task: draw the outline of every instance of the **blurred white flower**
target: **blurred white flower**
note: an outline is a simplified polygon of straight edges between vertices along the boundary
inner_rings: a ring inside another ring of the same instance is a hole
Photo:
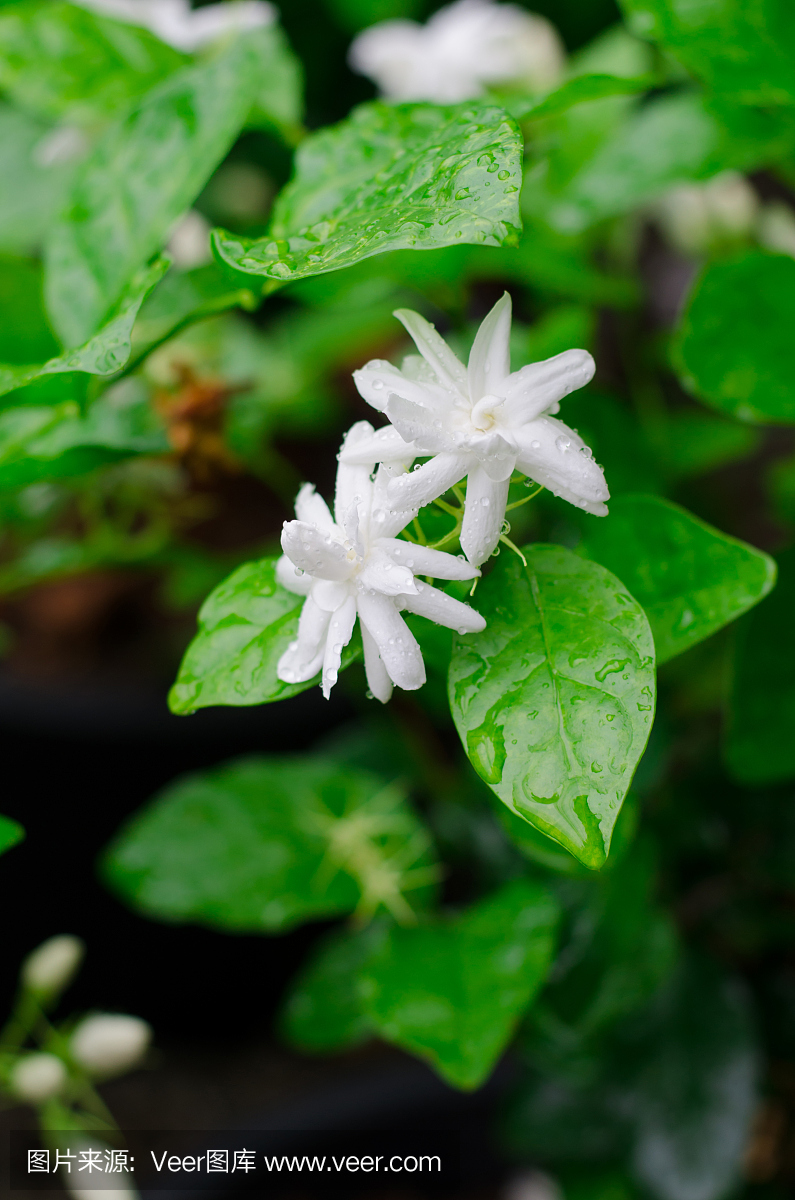
[[[560,79],[564,64],[564,50],[557,32],[548,20],[511,4],[497,4],[489,0],[458,0],[435,13],[424,26],[409,20],[386,20],[359,33],[349,49],[350,67],[373,80],[385,98],[398,101],[423,100],[445,103],[455,103],[481,96],[486,88],[495,85],[516,85],[536,92],[553,87]]]
[[[774,202],[764,206],[759,215],[757,227],[757,236],[760,244],[770,251],[795,257],[795,213],[790,206],[783,202]]]
[[[698,255],[706,252],[713,246],[747,237],[752,233],[757,216],[759,205],[757,194],[742,174],[734,171],[726,171],[703,183],[682,184],[670,189],[654,203],[653,212],[666,237],[673,246],[688,255]]]
[[[41,997],[49,997],[61,992],[71,981],[79,968],[85,952],[84,943],[78,938],[68,935],[60,935],[48,939],[28,956],[23,963],[21,970],[21,979],[24,986]]]
[[[151,1027],[142,1019],[128,1015],[100,1013],[88,1016],[81,1021],[72,1034],[70,1041],[70,1052],[74,1060],[90,1073],[102,1076],[121,1073],[136,1065],[144,1055],[150,1043],[152,1035]]]
[[[422,456],[434,456],[424,465],[389,481],[388,502],[407,508],[425,506],[467,476],[466,503],[460,542],[467,559],[477,567],[489,557],[499,542],[512,472],[517,469],[562,498],[595,515],[606,515],[609,495],[602,470],[578,434],[549,414],[558,412],[560,399],[586,384],[594,374],[594,362],[587,350],[573,349],[510,374],[511,299],[507,292],[482,322],[465,368],[432,325],[414,311],[398,310],[395,314],[411,335],[422,357],[408,356],[400,371],[386,361],[374,360],[353,375],[362,398],[387,415],[392,425],[357,444],[343,446],[342,461],[353,464],[373,459],[386,464]]]
[[[64,125],[51,130],[34,146],[32,154],[33,161],[40,167],[56,166],[77,160],[86,154],[90,146],[90,141],[84,132],[75,126]]]
[[[327,699],[338,675],[343,650],[351,638],[358,615],[361,627],[367,683],[373,695],[386,704],[395,685],[413,691],[425,683],[425,669],[420,647],[400,613],[411,611],[462,633],[482,631],[486,623],[476,611],[415,577],[415,573],[443,579],[472,579],[480,573],[458,557],[396,538],[417,513],[396,508],[387,500],[387,484],[401,465],[379,469],[372,479],[376,454],[365,461],[352,466],[341,460],[337,475],[334,516],[312,485],[303,485],[296,500],[297,520],[285,523],[282,538],[283,556],[277,564],[277,580],[289,590],[307,597],[300,616],[298,636],[278,662],[278,678],[289,683],[306,682],[322,670],[322,692]],[[343,444],[343,453],[375,438],[372,426],[363,420],[352,427]]]
[[[30,1104],[39,1104],[51,1098],[60,1092],[67,1080],[67,1072],[63,1062],[53,1054],[45,1053],[32,1053],[18,1060],[11,1070],[9,1080],[12,1092],[20,1099]]]
[[[210,246],[210,226],[206,219],[196,209],[191,209],[181,217],[173,229],[167,245],[167,250],[172,259],[174,266],[181,270],[189,270],[206,264],[212,261],[212,254]]]
[[[188,0],[71,0],[77,5],[120,21],[145,27],[166,43],[185,53],[193,53],[226,33],[247,30],[273,23],[276,18],[276,9],[264,0],[234,0],[230,2],[212,4],[193,10]]]

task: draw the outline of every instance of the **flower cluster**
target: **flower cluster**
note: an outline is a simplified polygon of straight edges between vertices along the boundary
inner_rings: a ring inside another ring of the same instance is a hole
[[[407,357],[401,370],[384,361],[372,361],[353,375],[360,395],[392,422],[377,431],[366,421],[357,422],[345,437],[340,453],[333,515],[311,485],[303,485],[296,502],[296,520],[285,523],[276,577],[286,589],[305,596],[297,636],[278,663],[278,677],[288,683],[307,682],[320,672],[324,696],[328,698],[359,617],[369,690],[384,703],[395,685],[413,691],[426,681],[421,649],[400,613],[412,612],[465,634],[485,629],[485,621],[470,607],[416,577],[422,576],[447,580],[475,579],[483,562],[494,552],[501,536],[512,474],[516,469],[563,498],[596,515],[605,515],[608,493],[603,472],[578,434],[553,416],[563,397],[591,380],[595,363],[585,350],[572,350],[510,373],[511,300],[506,293],[481,323],[466,369],[433,326],[417,313],[401,309],[397,313],[422,355]],[[397,537],[417,516],[420,509],[465,479],[467,484],[460,540],[465,559]],[[428,461],[409,470],[417,457]]]
[[[365,30],[353,41],[348,58],[353,69],[376,82],[384,98],[401,101],[414,100],[454,103],[478,97],[490,86],[508,84],[539,92],[556,85],[562,73],[564,58],[562,42],[548,20],[511,4],[495,4],[488,0],[458,0],[435,13],[424,27],[411,20],[386,20]]]
[[[265,0],[231,0],[225,3],[214,3],[193,11],[188,0],[72,0],[80,6],[120,21],[145,27],[166,43],[185,53],[193,53],[226,33],[246,30],[273,23],[277,11]]]

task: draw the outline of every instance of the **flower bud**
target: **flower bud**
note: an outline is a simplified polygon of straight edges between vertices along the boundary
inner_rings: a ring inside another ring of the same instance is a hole
[[[42,997],[55,996],[66,988],[78,970],[85,952],[84,942],[74,936],[62,935],[53,937],[43,943],[27,957],[22,966],[21,977],[24,987]]]
[[[66,1068],[61,1060],[53,1054],[45,1053],[35,1053],[26,1056],[17,1061],[11,1071],[9,1080],[12,1091],[18,1098],[32,1104],[41,1103],[56,1095],[63,1087],[67,1078]]]
[[[744,177],[735,171],[727,171],[706,182],[677,185],[661,196],[655,206],[657,220],[671,244],[685,254],[694,255],[705,253],[713,247],[742,240],[752,233],[759,207],[756,193]]]
[[[74,1060],[92,1074],[106,1076],[121,1073],[131,1068],[142,1058],[148,1047],[152,1036],[152,1030],[146,1022],[137,1017],[117,1014],[97,1014],[85,1018],[73,1032],[70,1042],[70,1051]]]

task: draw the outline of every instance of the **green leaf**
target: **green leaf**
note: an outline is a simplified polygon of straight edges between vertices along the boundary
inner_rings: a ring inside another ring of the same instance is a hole
[[[265,128],[273,127],[290,141],[300,134],[300,124],[303,114],[303,71],[300,61],[293,52],[282,30],[275,24],[263,31],[264,52],[267,56],[267,68],[264,72],[248,124]]]
[[[276,557],[266,557],[259,561],[243,564],[212,592],[200,610],[198,618],[199,632],[187,650],[169,697],[170,710],[178,714],[188,714],[200,708],[215,705],[254,705],[283,699],[305,690],[317,681],[288,685],[277,678],[276,671],[279,660],[290,642],[296,639],[303,598],[287,591],[277,583],[275,573]],[[343,669],[357,656],[358,652],[350,643],[343,654]]]
[[[771,105],[792,105],[795,101],[795,12],[788,0],[706,0],[697,4],[689,0],[620,0],[631,30],[639,36],[658,41],[686,67],[715,91],[730,94],[746,104]]]
[[[729,702],[725,757],[731,773],[741,782],[749,785],[773,783],[795,777],[795,740],[791,737],[795,712],[795,623],[792,616],[795,603],[795,551],[789,550],[778,556],[779,582],[771,596],[739,626]]]
[[[405,800],[401,789],[371,774],[339,764],[332,759],[304,755],[298,758],[251,758],[229,763],[206,773],[186,777],[169,786],[121,832],[105,856],[105,872],[110,884],[138,908],[160,919],[175,922],[193,921],[230,930],[279,931],[306,921],[359,910],[366,917],[383,907],[405,920],[414,918],[406,891],[421,904],[428,901],[436,871],[429,836]]]
[[[664,662],[706,638],[759,602],[772,589],[776,575],[775,563],[767,554],[724,534],[669,501],[653,496],[619,496],[610,503],[610,514],[603,522],[589,522],[581,551],[617,575],[643,607],[651,625],[658,663]]]
[[[263,31],[254,31],[225,44],[213,56],[180,71],[149,92],[132,112],[108,129],[76,176],[69,207],[52,231],[46,247],[46,296],[51,319],[66,346],[78,345],[93,334],[118,299],[131,276],[162,246],[177,219],[188,209],[240,131],[258,89],[267,58]]]
[[[503,101],[507,111],[517,120],[534,119],[558,115],[578,104],[613,96],[637,94],[654,86],[655,80],[653,76],[629,77],[598,73],[577,75],[542,97],[506,96]]]
[[[444,1079],[462,1089],[473,1089],[483,1082],[506,1046],[518,1022],[546,977],[554,948],[558,908],[553,896],[539,884],[518,880],[454,918],[441,917],[412,928],[388,928],[363,969],[363,991],[366,1010],[380,1036],[430,1061]]]
[[[13,253],[26,254],[37,249],[64,204],[75,166],[73,161],[52,161],[47,154],[48,142],[53,135],[51,129],[0,102],[0,143],[3,153],[3,169],[0,173],[0,250]]]
[[[15,821],[0,815],[0,855],[4,853],[23,840],[25,836],[25,832],[22,826]]]
[[[666,458],[675,475],[682,477],[697,476],[747,458],[757,450],[761,441],[761,431],[739,423],[726,421],[707,411],[678,411],[668,416],[668,442]]]
[[[255,240],[240,238],[220,230],[214,232],[214,249],[220,260],[232,268],[281,283],[346,267],[368,256],[404,248],[427,249],[464,242],[498,245],[516,240],[520,224],[518,199],[521,182],[521,136],[517,127],[501,108],[476,102],[449,107],[421,104],[390,106],[378,103],[361,105],[342,123],[309,136],[297,151],[294,178],[277,199],[270,236]]]
[[[42,274],[40,264],[30,259],[0,255],[0,363],[24,364],[45,361],[56,355],[59,349],[47,322],[43,307],[42,286]]]
[[[80,372],[101,376],[113,375],[124,366],[130,356],[132,329],[138,313],[145,298],[163,276],[169,265],[168,259],[161,257],[153,263],[137,272],[124,292],[114,313],[100,331],[84,345],[50,360],[42,365],[30,366],[0,366],[0,395],[15,391],[47,376]]]
[[[727,260],[709,263],[695,284],[677,330],[673,351],[681,382],[692,393],[719,410],[745,421],[795,423],[795,384],[791,368],[791,330],[790,309],[795,291],[795,262],[790,257],[754,252]]]
[[[320,947],[295,980],[280,1018],[282,1033],[290,1043],[305,1051],[320,1053],[342,1050],[360,1043],[374,1035],[373,1023],[365,1011],[362,987],[362,970],[383,934],[379,922],[373,922],[360,931],[337,930],[321,942]]]
[[[588,867],[601,868],[607,857],[614,825],[651,728],[655,699],[654,646],[646,615],[621,582],[598,564],[586,562],[562,547],[538,545],[523,548],[527,566],[505,549],[491,573],[478,586],[475,604],[488,623],[484,633],[455,640],[449,676],[450,704],[458,732],[475,769],[510,809],[560,843]]]
[[[44,4],[31,0],[0,13],[0,86],[15,104],[37,116],[88,124],[117,113],[186,61],[183,56],[140,27],[102,18],[74,4],[60,2]]]

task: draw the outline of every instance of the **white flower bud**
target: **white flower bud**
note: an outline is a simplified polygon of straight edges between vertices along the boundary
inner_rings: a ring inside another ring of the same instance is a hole
[[[116,1014],[96,1014],[85,1018],[76,1028],[70,1040],[70,1052],[75,1061],[91,1073],[104,1076],[121,1073],[136,1065],[146,1052],[152,1037],[151,1027],[142,1019],[132,1016]]]
[[[172,230],[168,243],[167,249],[177,269],[185,271],[205,265],[213,260],[210,245],[210,225],[197,210],[191,209],[180,218]]]
[[[66,1069],[62,1061],[54,1055],[47,1053],[34,1053],[21,1058],[10,1071],[10,1085],[13,1092],[18,1098],[32,1104],[41,1103],[56,1095],[63,1087],[67,1079]]]
[[[775,202],[765,206],[760,213],[758,228],[758,237],[761,245],[774,252],[795,257],[795,214],[790,206],[782,202]]]
[[[704,183],[683,184],[670,189],[655,204],[655,216],[670,242],[685,254],[696,255],[707,252],[713,246],[742,239],[751,235],[759,207],[756,193],[744,177],[737,172],[727,171]]]
[[[61,992],[71,981],[78,970],[85,952],[84,942],[74,936],[62,935],[48,939],[28,956],[22,966],[21,977],[24,987],[40,996],[52,996]]]

